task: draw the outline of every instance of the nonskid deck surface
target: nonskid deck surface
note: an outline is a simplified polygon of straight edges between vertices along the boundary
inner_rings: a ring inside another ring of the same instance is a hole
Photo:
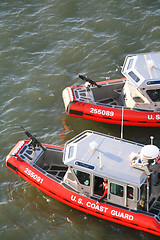
[[[101,104],[103,105],[108,104],[121,106],[123,105],[122,101],[121,92],[123,88],[125,81],[118,81],[120,82],[116,82],[113,84],[107,83],[103,84],[101,88],[93,87],[88,91],[83,87],[76,88],[74,91],[76,99],[83,102],[93,103],[96,102],[97,104]]]
[[[50,149],[52,148],[47,148],[43,155],[41,159],[39,159],[36,163],[36,165],[40,167],[48,173],[52,175],[60,180],[62,180],[68,168],[63,162],[62,160],[63,154],[63,150],[56,148]]]
[[[63,162],[62,160],[63,154],[63,149],[61,149],[54,147],[46,147],[46,150],[44,151],[40,148],[36,147],[36,148],[34,151],[31,145],[25,144],[21,151],[20,151],[18,155],[23,159],[34,167],[38,167],[38,170],[49,173],[51,175],[60,180],[62,180],[68,168]]]

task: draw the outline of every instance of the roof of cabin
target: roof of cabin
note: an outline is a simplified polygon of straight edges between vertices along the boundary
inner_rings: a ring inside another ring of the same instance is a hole
[[[140,152],[142,145],[131,142],[110,136],[90,131],[87,131],[74,138],[67,142],[65,146],[65,152],[63,161],[66,165],[74,167],[85,172],[89,172],[102,177],[112,178],[125,183],[139,186],[143,183],[146,178],[145,172],[139,169],[134,168],[130,166],[131,158],[131,154]]]
[[[137,87],[143,87],[153,85],[151,86],[159,84],[160,87],[160,52],[152,52],[150,53],[146,53],[134,54],[126,56],[123,66],[122,70],[122,74],[134,85]]]

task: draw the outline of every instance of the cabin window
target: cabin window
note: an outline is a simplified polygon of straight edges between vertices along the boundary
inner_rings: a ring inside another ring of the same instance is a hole
[[[133,187],[127,186],[127,198],[129,199],[133,199],[134,190]]]
[[[110,183],[110,193],[116,195],[120,197],[124,197],[123,196],[124,189],[123,186],[113,183]]]
[[[72,145],[69,149],[69,151],[68,158],[72,158],[73,157],[73,153],[74,147]]]
[[[84,185],[89,186],[90,186],[90,174],[82,172],[82,171],[77,170],[73,170],[78,179],[79,182]]]
[[[139,201],[140,190],[141,189],[137,188],[137,201]]]
[[[153,102],[160,102],[160,89],[155,89],[153,90],[148,90],[146,91],[149,96]]]
[[[136,74],[132,71],[131,71],[127,74],[130,75],[132,79],[136,82],[139,82],[140,81],[140,77],[139,79]]]
[[[151,85],[160,84],[160,81],[158,80],[154,81],[149,81],[148,80],[147,85]]]
[[[104,192],[103,187],[100,186],[103,186],[103,178],[97,177],[99,176],[94,176],[94,194],[96,194],[102,196]]]
[[[74,143],[77,143],[78,142],[87,136],[87,134],[82,135],[80,138],[79,138],[74,141]]]
[[[134,61],[134,59],[130,59],[128,65],[127,69],[133,68],[132,67]]]

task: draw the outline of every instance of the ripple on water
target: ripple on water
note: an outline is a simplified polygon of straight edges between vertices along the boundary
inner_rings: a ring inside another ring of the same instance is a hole
[[[75,71],[87,74],[96,81],[122,77],[120,71],[126,54],[159,50],[159,1],[140,0],[122,1],[105,0],[79,1],[71,0],[65,1],[61,0],[47,1],[12,1],[8,2],[1,0],[1,11],[0,33],[1,43],[0,56],[1,62],[0,87],[0,124],[1,146],[0,171],[0,188],[1,192],[0,199],[0,239],[14,239],[61,239],[65,238],[72,239],[129,239],[133,240],[138,239],[148,240],[157,238],[113,223],[101,220],[70,208],[45,195],[8,170],[5,165],[5,157],[18,140],[26,137],[18,125],[23,126],[43,142],[61,145],[71,137],[86,129],[91,129],[119,136],[120,126],[112,126],[66,116],[62,99],[61,93],[64,88],[73,84],[79,84],[83,82],[72,72]],[[147,143],[151,134],[155,135],[155,142],[160,145],[157,129],[141,129],[125,127],[124,134],[128,139]]]

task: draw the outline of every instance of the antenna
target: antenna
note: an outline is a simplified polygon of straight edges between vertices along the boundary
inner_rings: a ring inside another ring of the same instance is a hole
[[[154,137],[152,136],[150,136],[151,141],[151,145],[153,145],[153,141]]]
[[[124,107],[122,107],[122,115],[121,128],[121,139],[123,139],[123,117],[124,111]]]
[[[99,155],[100,165],[100,170],[102,170],[102,162],[101,153],[99,151]]]

